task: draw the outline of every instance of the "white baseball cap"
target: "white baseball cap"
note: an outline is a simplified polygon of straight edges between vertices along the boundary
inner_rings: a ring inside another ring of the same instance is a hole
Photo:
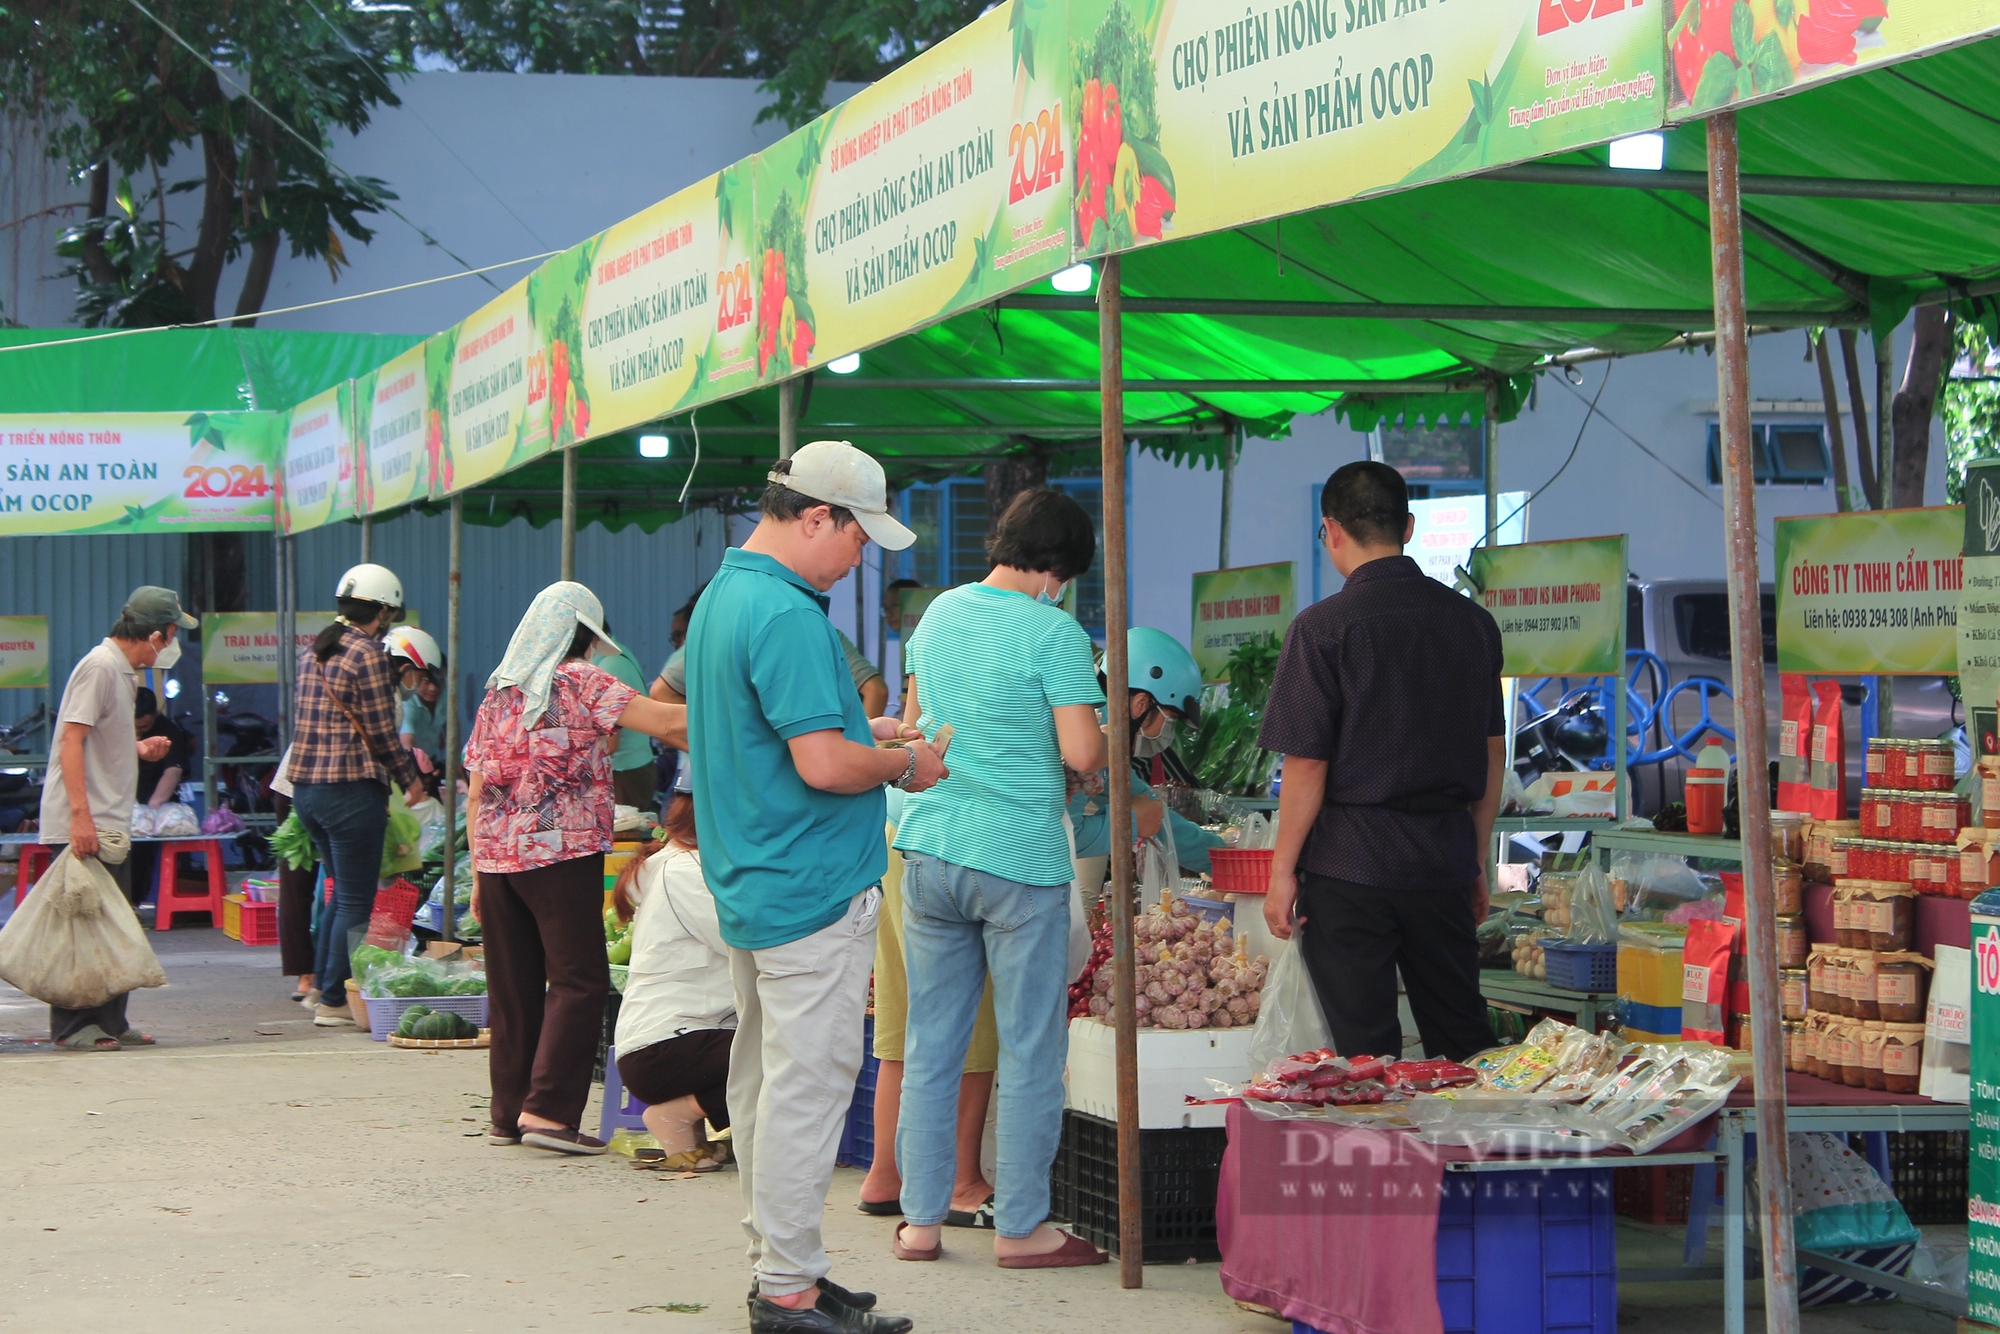
[[[811,498],[852,511],[868,537],[887,550],[900,551],[912,546],[916,535],[888,512],[886,474],[879,462],[846,441],[821,440],[803,445],[790,457],[788,474],[772,470],[767,480]]]

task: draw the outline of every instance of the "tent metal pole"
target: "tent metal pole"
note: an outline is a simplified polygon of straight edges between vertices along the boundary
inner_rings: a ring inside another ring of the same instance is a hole
[[[1724,111],[1707,119],[1708,190],[1717,327],[1718,410],[1722,442],[1727,570],[1737,728],[1737,758],[1746,918],[1744,936],[1751,992],[1752,1045],[1756,1080],[1762,1251],[1767,1329],[1774,1334],[1798,1334],[1799,1310],[1790,1181],[1771,844],[1765,682],[1747,354],[1738,139],[1735,113]]]
[[[1127,394],[1152,393],[1193,394],[1242,393],[1263,394],[1310,393],[1420,394],[1479,391],[1482,382],[1476,378],[1393,381],[1358,379],[1153,379],[1126,382],[1124,389]],[[942,377],[926,378],[868,377],[825,381],[825,386],[844,389],[885,390],[911,390],[935,392],[1047,392],[1098,393],[1101,387],[1096,379],[1042,377]]]
[[[1070,438],[1096,440],[1100,429],[1097,424],[1029,423],[993,423],[973,421],[934,424],[835,422],[816,423],[816,431],[868,433],[877,436],[949,438],[1019,436],[1035,439]],[[1220,421],[1206,420],[1192,422],[1131,425],[1132,436],[1220,435],[1229,429]],[[702,436],[766,438],[774,434],[771,425],[756,423],[739,423],[702,427]],[[703,462],[740,462],[768,464],[770,455],[718,455],[704,451]],[[994,458],[1013,457],[1023,450],[988,451],[977,457]],[[1090,393],[1099,391],[1096,380],[1088,382]],[[682,461],[671,459],[658,461],[672,467]],[[1388,389],[1382,392],[1417,392]],[[1468,387],[1477,390],[1476,382]]]
[[[445,705],[445,766],[442,796],[447,833],[443,870],[445,889],[442,898],[443,937],[448,942],[456,939],[456,839],[457,797],[456,788],[460,759],[460,704],[457,687],[460,648],[463,494],[451,496],[449,515],[449,544]]]
[[[296,670],[298,651],[296,638],[297,568],[297,543],[294,537],[286,535],[279,539],[280,568],[279,613],[279,667],[281,684],[282,738],[287,747],[292,743],[296,726],[295,707]]]
[[[203,818],[216,810],[216,768],[215,755],[217,730],[214,691],[203,675]],[[202,538],[203,566],[203,617],[212,616],[216,610],[215,543],[212,534]],[[138,795],[142,801],[149,799],[151,794],[142,792]]]
[[[372,559],[372,517],[364,514],[360,519],[360,563],[370,563]]]
[[[1499,419],[1498,380],[1489,378],[1485,387],[1483,429],[1483,461],[1486,535],[1484,545],[1490,549],[1498,544],[1497,533],[1500,521],[1499,509],[1498,456]]]
[[[1894,465],[1893,401],[1894,397],[1893,371],[1894,333],[1892,329],[1888,334],[1873,339],[1877,380],[1875,428],[1876,436],[1876,476],[1883,509],[1897,508],[1892,485]]]
[[[1244,434],[1241,424],[1237,423],[1224,446],[1222,468],[1218,554],[1218,569],[1230,569],[1230,546],[1235,466],[1240,452]]]
[[[1714,310],[1569,306],[1518,306],[1487,304],[1433,304],[1201,298],[1133,298],[1125,299],[1125,313],[1267,317],[1659,326],[1683,331],[1713,327]],[[1759,310],[1750,313],[1753,322],[1788,327],[1863,327],[1869,319],[1866,310],[1850,307],[1834,312]],[[993,303],[995,308],[1053,312],[1085,312],[1091,309],[1091,297],[1027,294],[1000,298]]]
[[[577,449],[573,447],[563,452],[562,479],[560,566],[560,578],[566,582],[575,580],[576,497],[577,473]]]
[[[2000,206],[2000,186],[1876,179],[1853,179],[1753,174],[1740,177],[1740,195]],[[1700,194],[1709,194],[1710,185],[1703,172],[1667,170],[1634,170],[1614,167],[1539,163],[1499,168],[1478,174],[1474,179],[1537,184],[1685,191]]]
[[[779,459],[790,459],[797,449],[799,381],[793,379],[782,382],[779,386],[778,406],[779,410],[778,436],[779,440]]]
[[[1109,767],[1110,874],[1112,898],[1115,1047],[1119,1192],[1119,1249],[1121,1286],[1132,1290],[1143,1286],[1143,1219],[1138,1094],[1134,875],[1131,803],[1127,775],[1131,762],[1127,604],[1126,447],[1123,406],[1121,263],[1114,254],[1102,261],[1097,298],[1101,390],[1101,501],[1104,542],[1105,630]]]

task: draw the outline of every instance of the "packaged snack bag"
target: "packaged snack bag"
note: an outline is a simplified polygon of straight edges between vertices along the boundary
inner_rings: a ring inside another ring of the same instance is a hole
[[[1782,708],[1779,742],[1779,765],[1776,809],[1799,812],[1811,812],[1811,744],[1814,726],[1813,702],[1810,686],[1804,674],[1782,673],[1780,677]]]
[[[1810,814],[1818,819],[1839,820],[1845,818],[1845,745],[1841,687],[1838,681],[1815,682],[1811,689],[1816,701],[1811,738]]]

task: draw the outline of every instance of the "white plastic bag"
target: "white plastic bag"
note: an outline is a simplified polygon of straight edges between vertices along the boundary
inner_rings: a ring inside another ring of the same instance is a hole
[[[157,809],[145,804],[136,804],[131,808],[130,821],[130,837],[135,839],[156,837]]]
[[[192,806],[176,802],[170,802],[154,808],[153,825],[154,836],[163,838],[198,837],[202,831]]]
[[[68,1009],[88,1009],[133,990],[166,985],[165,975],[128,900],[98,857],[75,857],[67,845],[0,931],[0,978],[41,1002]],[[98,831],[104,860],[121,864],[130,848],[123,833]]]
[[[1066,966],[1068,983],[1072,985],[1081,978],[1088,965],[1093,951],[1081,880],[1074,876],[1071,883],[1070,914]],[[1074,824],[1065,812],[1062,819],[1073,868],[1077,866]]]
[[[1260,1073],[1273,1061],[1286,1056],[1332,1046],[1332,1037],[1296,939],[1280,943],[1261,994],[1261,1003],[1250,1046],[1251,1073]]]

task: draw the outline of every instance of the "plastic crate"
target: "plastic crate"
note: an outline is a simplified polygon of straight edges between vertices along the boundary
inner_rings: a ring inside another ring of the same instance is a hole
[[[1920,1132],[1886,1132],[1892,1188],[1913,1224],[1960,1224],[1966,1219],[1969,1151],[1966,1131],[1924,1131]]]
[[[1544,945],[1548,984],[1554,988],[1576,992],[1615,993],[1618,989],[1618,950],[1615,944],[1586,945],[1547,941]]]
[[[874,1099],[880,1063],[873,1053],[873,1015],[864,1019],[863,1040],[863,1058],[837,1152],[836,1166],[866,1169],[872,1167],[875,1150],[874,1133]]]
[[[1143,1257],[1148,1264],[1219,1261],[1215,1214],[1218,1179],[1228,1136],[1224,1128],[1141,1130],[1141,1192]],[[1116,1123],[1067,1109],[1051,1181],[1051,1218],[1070,1223],[1075,1234],[1115,1254],[1119,1251],[1119,1190]]]
[[[402,934],[410,930],[415,914],[425,897],[416,887],[404,879],[399,878],[388,886],[378,889],[370,917],[370,932],[374,935],[379,929],[389,934]]]
[[[279,944],[278,905],[274,902],[245,901],[240,907],[240,941],[247,946],[270,946]],[[228,903],[225,899],[225,918],[228,914]]]
[[[1216,848],[1209,851],[1212,881],[1217,893],[1267,894],[1274,854],[1274,849],[1242,849]]]
[[[243,938],[241,924],[242,908],[246,900],[242,894],[224,896],[221,928],[226,938],[239,941]]]
[[[1653,1225],[1675,1225],[1687,1223],[1693,1183],[1693,1167],[1684,1165],[1621,1169],[1614,1173],[1616,1213]]]
[[[388,996],[367,996],[367,1011],[370,1033],[375,1041],[384,1042],[394,1032],[406,1010],[415,1005],[425,1005],[434,1012],[454,1012],[468,1019],[478,1028],[488,1028],[488,995],[473,996],[394,997]]]

